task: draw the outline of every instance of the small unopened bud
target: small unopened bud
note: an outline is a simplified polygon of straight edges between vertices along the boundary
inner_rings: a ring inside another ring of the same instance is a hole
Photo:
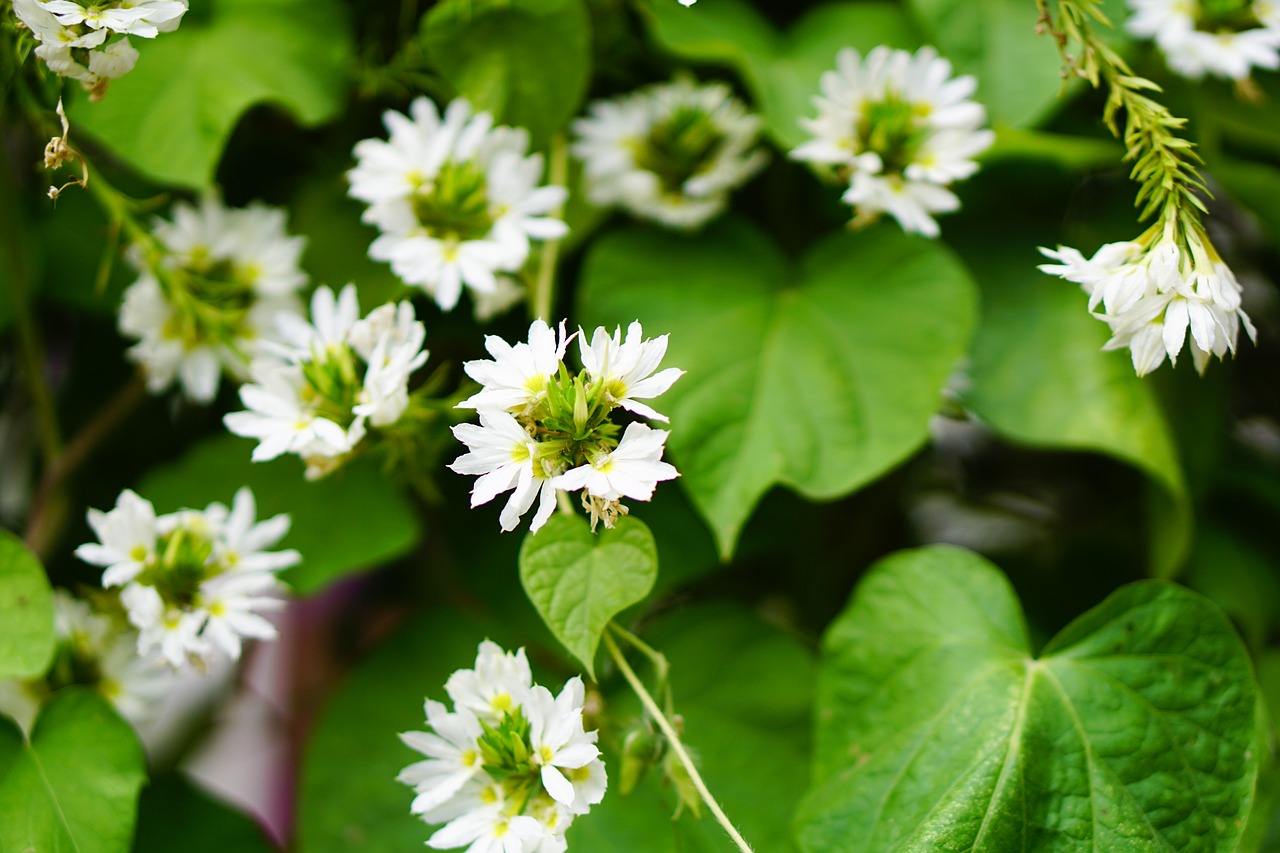
[[[655,735],[646,724],[639,724],[626,734],[623,745],[619,789],[623,796],[628,795],[643,779],[649,768],[660,760],[665,750],[665,741]]]
[[[587,401],[587,394],[580,375],[574,379],[574,424],[576,436],[580,438],[585,436],[590,413]]]
[[[696,817],[701,818],[702,800],[686,767],[674,753],[669,752],[663,759],[663,769],[664,777],[672,784],[677,796],[677,808],[672,818],[677,818],[686,806]]]

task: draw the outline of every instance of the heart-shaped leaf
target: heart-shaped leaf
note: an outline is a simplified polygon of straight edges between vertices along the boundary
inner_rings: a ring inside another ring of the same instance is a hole
[[[54,619],[52,591],[44,569],[36,558],[17,537],[0,529],[0,680],[14,678],[27,679],[42,675],[49,665],[54,648]]]
[[[88,130],[142,174],[156,181],[192,188],[210,187],[225,143],[242,114],[255,104],[268,102],[282,106],[304,125],[315,125],[331,119],[343,106],[346,65],[351,54],[349,23],[340,0],[202,0],[192,6],[179,29],[152,40],[134,39],[141,55],[134,71],[114,82],[101,104],[77,100],[70,113],[74,127]]]
[[[850,493],[898,464],[926,440],[928,421],[939,407],[941,387],[965,351],[975,320],[976,293],[965,269],[943,245],[885,226],[854,234],[841,232],[825,239],[792,266],[763,234],[740,223],[726,222],[694,238],[642,230],[617,233],[598,241],[585,264],[581,313],[591,324],[625,325],[638,317],[649,335],[671,334],[666,364],[688,371],[657,405],[672,418],[670,446],[685,486],[715,532],[723,556],[731,555],[740,530],[761,496],[774,484],[783,483],[814,499],[830,499]]]
[[[1256,748],[1257,691],[1248,655],[1226,616],[1205,598],[1167,582],[1143,581],[1125,586],[1065,628],[1034,658],[1017,599],[1000,571],[978,556],[956,548],[935,547],[894,554],[872,569],[825,637],[817,707],[816,782],[797,813],[798,834],[804,850],[1146,851],[1155,850],[1233,850],[1245,822],[1261,755]]]
[[[47,704],[35,724],[28,743],[10,720],[0,717],[0,850],[4,853],[123,853],[131,847],[139,790],[146,780],[145,755],[132,729],[93,691],[73,689],[59,693]]]
[[[499,122],[528,129],[535,145],[541,145],[576,113],[586,93],[591,71],[591,35],[589,15],[584,0],[445,0],[433,8],[423,20],[423,32],[428,51],[443,76],[461,96],[468,98],[476,108],[492,113]]]
[[[600,638],[608,622],[620,611],[644,599],[653,587],[658,571],[657,548],[650,530],[638,518],[619,518],[613,529],[593,534],[583,516],[555,514],[538,533],[528,536],[522,546],[519,560],[521,581],[531,601],[558,640],[594,675],[594,660]]]

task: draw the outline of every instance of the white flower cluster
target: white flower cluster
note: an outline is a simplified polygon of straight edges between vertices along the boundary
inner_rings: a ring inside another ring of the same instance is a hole
[[[668,419],[640,401],[662,395],[684,372],[673,367],[655,373],[667,349],[667,336],[646,340],[639,322],[632,323],[623,341],[620,328],[611,335],[602,327],[596,329],[589,345],[582,330],[567,338],[563,322],[556,331],[540,320],[531,324],[528,341],[511,345],[497,336],[487,336],[485,346],[494,359],[467,362],[465,372],[484,387],[458,407],[477,409],[481,425],[464,424],[453,427],[454,435],[470,449],[448,467],[461,474],[479,475],[472,491],[472,507],[487,503],[503,492],[514,489],[500,516],[501,530],[512,531],[537,498],[539,502],[530,529],[537,532],[555,509],[558,491],[583,490],[582,500],[595,525],[602,519],[609,528],[618,515],[627,512],[620,499],[650,500],[658,482],[678,477],[677,469],[661,460],[668,433],[637,422],[628,424],[619,441],[612,415],[618,407],[661,422]],[[563,361],[571,337],[578,337],[583,370],[572,376]]]
[[[273,639],[277,630],[259,612],[280,609],[283,586],[275,573],[300,561],[297,551],[266,551],[286,534],[291,520],[285,514],[257,523],[254,496],[246,487],[236,492],[231,509],[215,501],[202,511],[186,509],[157,517],[153,505],[130,490],[123,491],[111,512],[89,509],[88,520],[100,541],[79,546],[75,553],[84,561],[104,568],[103,587],[123,587],[119,595],[131,623],[138,629],[137,652],[144,657],[158,652],[175,670],[190,665],[202,667],[220,653],[233,660],[240,657],[243,638]]]
[[[413,787],[416,794],[410,809],[427,823],[444,824],[426,843],[435,849],[467,848],[467,853],[558,853],[567,849],[564,834],[573,821],[603,799],[608,782],[595,731],[585,731],[583,717],[584,687],[580,677],[570,679],[557,697],[542,686],[534,685],[523,648],[512,655],[488,640],[480,645],[474,669],[458,670],[444,686],[455,706],[452,712],[442,703],[428,700],[424,708],[431,732],[402,732],[403,743],[428,757],[403,769],[397,780]]]
[[[762,123],[723,83],[700,85],[685,77],[668,83],[649,86],[621,97],[592,103],[589,116],[575,121],[573,152],[583,161],[588,199],[598,206],[619,206],[636,216],[675,228],[688,229],[699,228],[726,208],[730,192],[756,173],[769,158],[758,146]]]
[[[1137,375],[1142,376],[1158,368],[1167,357],[1174,363],[1190,333],[1190,350],[1197,370],[1203,374],[1211,355],[1221,357],[1236,350],[1239,329],[1242,324],[1251,340],[1256,338],[1255,328],[1241,306],[1241,288],[1235,277],[1208,242],[1192,236],[1181,249],[1171,235],[1149,232],[1137,241],[1105,244],[1088,260],[1076,248],[1040,249],[1043,254],[1060,263],[1040,265],[1040,270],[1080,284],[1089,297],[1089,309],[1111,328],[1112,336],[1103,349],[1129,348]]]
[[[971,100],[977,85],[973,76],[952,77],[952,65],[927,46],[913,54],[880,45],[863,57],[854,49],[843,49],[837,56],[837,70],[824,73],[820,82],[822,94],[814,99],[819,116],[802,123],[815,137],[790,152],[793,158],[833,168],[840,179],[850,184],[842,199],[855,208],[855,225],[871,221],[884,212],[894,217],[905,231],[936,237],[940,229],[931,214],[958,210],[960,201],[946,186],[973,175],[979,168],[974,159],[994,142],[994,132],[982,128],[986,118],[983,106]]]
[[[1134,13],[1125,27],[1133,35],[1154,40],[1165,56],[1170,68],[1180,75],[1193,79],[1200,79],[1207,75],[1236,80],[1247,79],[1253,67],[1271,70],[1280,69],[1280,4],[1274,0],[1128,0]]]
[[[177,28],[188,7],[188,0],[112,0],[90,4],[68,0],[13,0],[14,12],[39,43],[34,51],[54,73],[79,81],[95,101],[102,97],[110,80],[120,77],[133,69],[139,53],[129,42],[128,37],[154,38],[161,32],[168,32]]]
[[[349,172],[350,195],[370,205],[362,218],[382,232],[368,250],[372,259],[391,262],[393,271],[406,283],[420,286],[445,310],[451,310],[459,300],[464,286],[472,292],[479,313],[491,313],[498,303],[510,304],[520,293],[506,275],[520,271],[530,254],[530,241],[556,239],[568,232],[563,222],[548,215],[567,197],[564,187],[538,186],[544,169],[541,155],[528,155],[529,138],[525,130],[495,125],[489,113],[474,113],[466,100],[454,100],[441,116],[433,102],[419,97],[410,106],[410,116],[389,110],[383,117],[390,139],[364,139],[355,146],[356,167]]]
[[[337,296],[325,286],[313,294],[311,323],[290,314],[277,315],[281,342],[263,351],[251,365],[253,380],[240,388],[240,397],[247,410],[226,415],[224,421],[231,433],[259,440],[252,460],[267,461],[288,452],[299,455],[307,464],[307,477],[314,479],[333,471],[354,453],[371,428],[385,429],[396,424],[410,405],[408,386],[412,373],[425,363],[428,354],[423,348],[426,332],[409,302],[384,304],[360,320],[356,290],[350,283]]]
[[[148,719],[160,701],[169,693],[175,682],[174,672],[154,657],[140,657],[137,652],[137,631],[110,614],[99,612],[61,588],[54,591],[55,634],[56,642],[54,657],[46,677],[31,681],[0,681],[0,712],[13,718],[25,731],[29,731],[44,701],[57,690],[74,685],[93,689],[114,706],[121,716],[136,725]]]
[[[247,378],[249,361],[274,329],[277,313],[300,314],[301,308],[296,293],[308,280],[299,263],[306,239],[286,234],[284,211],[256,203],[244,208],[229,208],[213,195],[204,196],[197,207],[181,202],[174,206],[172,221],[158,219],[153,226],[154,245],[134,245],[128,256],[141,275],[126,291],[119,321],[121,332],[138,340],[128,355],[142,366],[151,392],[161,392],[177,381],[188,398],[199,403],[212,402],[224,371],[239,381]]]

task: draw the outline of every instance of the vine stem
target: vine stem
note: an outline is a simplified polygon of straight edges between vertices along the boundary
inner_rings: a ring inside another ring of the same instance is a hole
[[[146,396],[145,382],[139,374],[128,382],[77,432],[63,450],[46,468],[32,503],[23,539],[34,553],[44,559],[64,519],[58,508],[58,497],[66,481],[91,456],[93,452],[112,431],[125,421]]]
[[[603,640],[611,656],[627,681],[659,728],[688,773],[691,781],[704,802],[720,824],[743,853],[752,853],[752,849],[728,818],[706,785],[673,726],[627,661],[610,632],[606,630]]]
[[[548,241],[542,245],[532,301],[534,319],[540,319],[551,325],[551,314],[554,304],[555,275],[558,259],[560,239]],[[552,138],[549,156],[549,183],[554,186],[565,187],[568,176],[568,150],[563,134],[557,134]],[[551,212],[552,218],[563,219],[564,201]]]

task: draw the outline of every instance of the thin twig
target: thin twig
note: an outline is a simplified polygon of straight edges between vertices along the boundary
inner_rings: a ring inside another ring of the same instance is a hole
[[[543,244],[540,255],[536,281],[531,301],[534,317],[551,324],[551,313],[554,305],[555,275],[558,258],[560,239],[553,239]],[[562,187],[566,186],[568,174],[568,150],[563,134],[556,134],[552,139],[550,151],[549,176],[549,184]],[[563,217],[564,202],[551,211],[551,216],[558,219]]]

